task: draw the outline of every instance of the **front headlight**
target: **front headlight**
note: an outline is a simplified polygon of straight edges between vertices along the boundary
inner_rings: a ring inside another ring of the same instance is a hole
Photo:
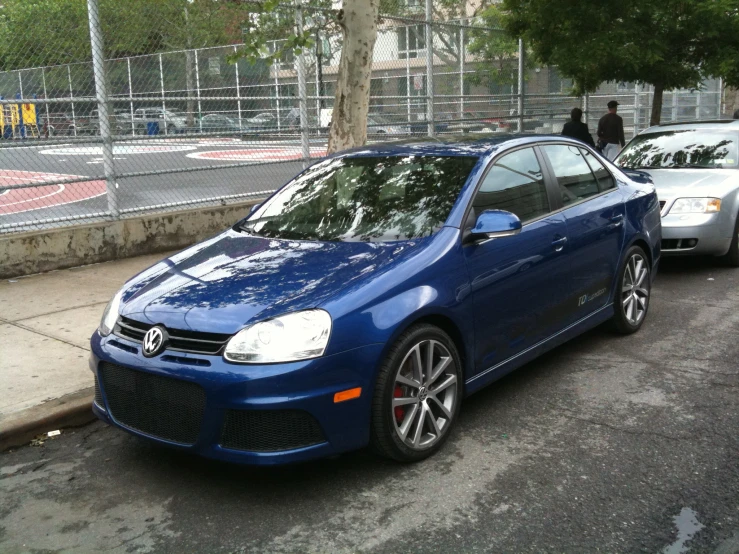
[[[678,198],[669,210],[670,213],[712,213],[720,211],[721,204],[721,200],[717,198]]]
[[[119,315],[121,300],[123,290],[119,290],[112,298],[107,305],[104,311],[98,330],[101,336],[106,337],[113,331]]]
[[[308,359],[322,356],[325,351],[331,331],[332,323],[331,316],[324,310],[315,309],[292,313],[273,319],[257,323],[243,329],[231,338],[226,347],[224,355],[226,360],[242,363],[266,363],[287,362]]]

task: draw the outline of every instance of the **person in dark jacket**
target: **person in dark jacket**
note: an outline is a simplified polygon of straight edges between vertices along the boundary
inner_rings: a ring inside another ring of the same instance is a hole
[[[581,121],[583,113],[580,108],[574,108],[571,112],[571,117],[570,121],[566,122],[562,131],[562,135],[578,139],[594,148],[595,146],[594,141],[587,125]]]
[[[613,161],[625,144],[623,121],[621,117],[617,115],[617,111],[619,103],[614,100],[607,103],[608,113],[601,118],[598,125],[597,135],[600,143],[604,143],[602,150],[604,156]]]
[[[737,109],[734,113],[733,115],[733,119],[739,119],[739,109]]]

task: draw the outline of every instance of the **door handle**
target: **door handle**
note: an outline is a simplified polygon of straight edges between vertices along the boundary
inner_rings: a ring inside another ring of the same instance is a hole
[[[557,239],[556,239],[552,242],[552,246],[554,250],[558,252],[563,250],[564,247],[567,242],[567,237],[561,237]]]
[[[624,215],[623,214],[619,214],[610,218],[610,220],[614,227],[618,227],[622,225],[624,219]]]

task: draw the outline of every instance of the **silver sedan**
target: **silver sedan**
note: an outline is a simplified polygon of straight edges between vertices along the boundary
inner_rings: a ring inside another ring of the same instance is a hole
[[[674,124],[651,127],[633,138],[616,158],[615,164],[623,168],[642,170],[650,175],[656,187],[662,213],[662,253],[666,255],[711,255],[720,257],[731,266],[739,266],[739,143],[739,120],[718,121]]]

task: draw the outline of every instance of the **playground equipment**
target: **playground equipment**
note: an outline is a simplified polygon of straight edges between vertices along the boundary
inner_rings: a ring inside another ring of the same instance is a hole
[[[28,134],[33,138],[39,138],[37,110],[36,104],[30,103],[23,103],[19,93],[16,97],[19,101],[17,104],[2,104],[2,109],[0,109],[0,127],[3,139],[27,138]]]

